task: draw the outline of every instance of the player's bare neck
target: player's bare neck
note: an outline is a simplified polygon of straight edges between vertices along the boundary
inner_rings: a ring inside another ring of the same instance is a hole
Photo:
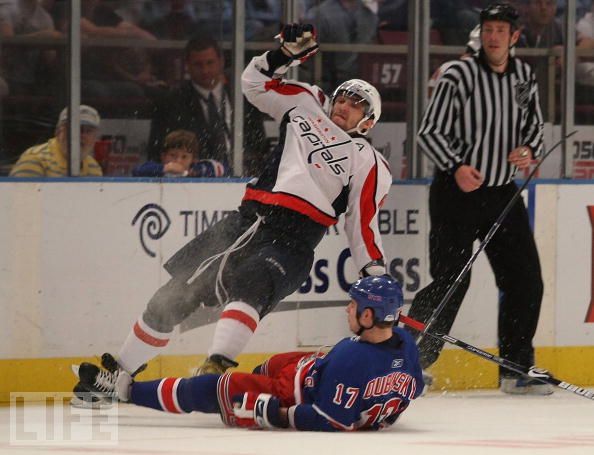
[[[384,328],[380,329],[376,327],[363,331],[360,337],[361,340],[372,344],[377,344],[386,341],[392,337],[392,328]]]

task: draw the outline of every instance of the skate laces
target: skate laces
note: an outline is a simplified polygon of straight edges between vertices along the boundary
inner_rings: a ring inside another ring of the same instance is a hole
[[[263,220],[263,216],[257,214],[257,218],[255,222],[225,250],[206,259],[200,264],[192,276],[187,280],[187,284],[191,284],[195,280],[214,262],[218,259],[222,257],[220,266],[217,273],[215,285],[215,293],[220,305],[223,305],[228,298],[228,294],[223,282],[223,271],[230,254],[231,254],[245,247],[252,239]]]
[[[97,375],[93,384],[95,388],[101,392],[106,394],[111,395],[115,394],[115,384],[118,374],[119,373],[111,373],[108,371],[100,369]]]

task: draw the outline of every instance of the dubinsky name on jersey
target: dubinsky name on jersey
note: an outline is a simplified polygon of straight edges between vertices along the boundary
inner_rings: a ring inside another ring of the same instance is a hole
[[[291,426],[303,430],[317,430],[321,431],[338,430],[379,429],[393,424],[413,399],[421,395],[424,385],[416,344],[410,334],[401,328],[394,328],[392,338],[382,343],[374,344],[363,342],[357,337],[343,339],[325,356],[311,359],[311,364],[302,366],[305,375],[302,388],[296,395],[297,404],[289,409],[289,419]]]
[[[380,207],[391,186],[392,178],[387,162],[363,136],[351,136],[331,121],[326,112],[327,98],[319,87],[303,83],[283,80],[273,71],[268,52],[251,60],[242,76],[242,89],[248,100],[263,112],[267,113],[280,123],[279,143],[261,176],[248,184],[244,200],[255,200],[261,203],[281,206],[299,212],[325,227],[337,223],[339,215],[346,212],[345,227],[355,264],[359,270],[371,261],[383,259],[383,249],[376,218]]]

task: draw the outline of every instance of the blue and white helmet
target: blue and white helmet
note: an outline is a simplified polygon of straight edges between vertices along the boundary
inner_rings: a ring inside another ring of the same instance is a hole
[[[381,115],[381,98],[379,93],[375,87],[364,80],[358,79],[352,79],[344,82],[335,89],[331,97],[329,109],[331,110],[338,95],[344,95],[350,97],[357,97],[366,102],[365,115],[359,122],[355,128],[347,133],[356,132],[363,135],[367,134],[369,130],[361,127],[362,123],[370,118],[375,126]]]
[[[403,304],[403,296],[401,287],[399,283],[391,277],[387,275],[371,276],[362,278],[352,285],[349,291],[349,295],[357,303],[357,316],[366,308],[371,308],[374,312],[374,322],[394,322],[398,320],[399,314]]]

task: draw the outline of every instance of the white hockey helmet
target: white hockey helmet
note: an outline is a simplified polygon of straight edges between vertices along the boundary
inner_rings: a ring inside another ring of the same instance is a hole
[[[369,130],[361,127],[362,123],[370,118],[375,126],[381,115],[381,98],[379,93],[375,87],[364,80],[358,79],[352,79],[344,82],[336,88],[331,97],[331,101],[329,107],[331,113],[335,100],[338,95],[344,95],[350,97],[357,97],[366,102],[365,113],[363,118],[358,122],[357,126],[347,133],[356,132],[363,135],[367,134]]]

